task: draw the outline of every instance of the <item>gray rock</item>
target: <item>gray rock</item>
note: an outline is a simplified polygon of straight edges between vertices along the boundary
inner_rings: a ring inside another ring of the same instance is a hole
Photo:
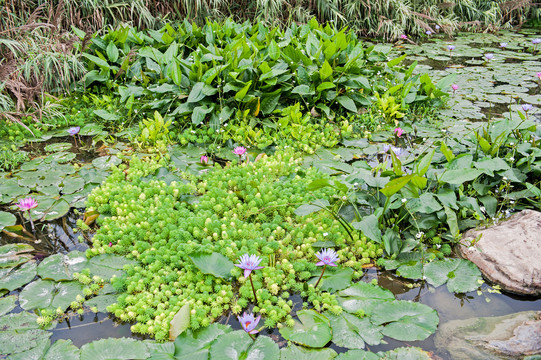
[[[541,292],[541,213],[533,210],[525,210],[514,215],[506,221],[483,230],[470,230],[465,233],[458,249],[462,256],[476,264],[487,279],[501,286],[503,290],[519,294],[539,296]],[[473,242],[473,246],[468,246]]]
[[[452,360],[483,360],[522,359],[526,356],[541,355],[541,312],[528,311],[496,317],[481,317],[462,320],[454,320],[441,325],[435,337],[435,344],[439,353],[447,352]]]

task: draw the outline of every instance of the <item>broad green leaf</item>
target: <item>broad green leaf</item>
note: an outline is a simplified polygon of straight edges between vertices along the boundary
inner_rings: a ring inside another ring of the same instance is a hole
[[[48,338],[44,338],[37,343],[36,346],[31,349],[11,355],[9,358],[11,360],[43,360],[45,353],[50,346],[50,341]]]
[[[233,262],[223,255],[219,253],[214,252],[211,254],[195,254],[190,256],[190,258],[194,264],[202,273],[206,274],[210,274],[221,278],[228,279],[231,277],[230,273],[234,266]]]
[[[268,47],[268,54],[271,59],[276,61],[277,60],[279,59],[280,55],[280,49],[279,47],[273,39],[270,43]]]
[[[421,160],[416,163],[416,174],[423,177],[429,168],[433,157],[435,153],[435,149],[434,149],[430,152],[429,152],[421,158]]]
[[[174,83],[175,85],[180,86],[182,81],[182,71],[180,65],[177,61],[173,61],[175,62],[169,64],[168,73],[168,75]]]
[[[197,82],[193,87],[188,97],[187,102],[189,103],[193,103],[201,101],[206,96],[203,92],[203,88],[205,84],[202,82]]]
[[[96,110],[94,110],[93,113],[99,117],[105,120],[114,122],[119,120],[120,118],[118,115],[114,114],[111,113],[106,110],[100,109]]]
[[[450,208],[446,206],[444,206],[444,210],[446,215],[446,221],[449,227],[451,234],[454,238],[457,238],[460,232],[460,229],[459,229],[457,217],[455,211]]]
[[[252,84],[252,80],[250,80],[244,87],[235,94],[235,99],[238,101],[242,101],[245,97]]]
[[[337,86],[331,82],[323,82],[318,86],[316,90],[318,93],[325,90],[329,89],[334,88]]]
[[[106,280],[110,280],[114,276],[120,277],[124,273],[123,269],[124,265],[132,264],[136,261],[127,259],[125,256],[109,254],[102,254],[91,258],[88,263],[88,267],[92,275],[96,275],[101,277]]]
[[[197,125],[201,124],[204,120],[206,116],[214,110],[214,105],[208,106],[210,105],[205,104],[205,105],[194,107],[193,111],[191,119],[192,119],[192,124]]]
[[[14,290],[24,285],[33,280],[36,275],[36,262],[27,262],[20,267],[13,269],[0,269],[0,289],[6,289],[10,291]]]
[[[58,281],[69,280],[73,280],[73,273],[82,271],[87,265],[87,259],[84,253],[77,251],[73,251],[65,255],[63,254],[58,254],[52,255],[44,259],[39,265],[37,269],[37,274],[43,279],[48,279]]]
[[[26,310],[50,308],[56,310],[59,306],[62,310],[66,310],[69,307],[71,302],[75,301],[77,295],[82,295],[83,285],[75,281],[54,283],[53,281],[37,280],[24,287],[19,296],[19,302],[21,307]]]
[[[373,241],[380,244],[382,240],[381,231],[379,228],[378,220],[375,215],[371,214],[371,215],[363,217],[360,222],[352,222],[351,225],[356,229],[360,231],[368,238]]]
[[[0,317],[8,313],[15,308],[15,304],[17,300],[17,296],[15,295],[11,295],[1,298],[0,299]]]
[[[389,197],[394,194],[401,190],[412,178],[415,175],[411,174],[408,174],[410,175],[403,176],[392,180],[386,184],[384,188],[380,190],[386,197]]]
[[[57,219],[62,217],[68,213],[70,209],[70,204],[62,198],[56,201],[55,201],[53,205],[47,210],[41,218],[41,219],[45,221],[49,221]]]
[[[4,316],[0,317],[0,331],[17,331],[34,329],[38,329],[41,327],[37,322],[38,315],[23,311],[21,312],[8,314]]]
[[[406,57],[407,55],[405,54],[401,56],[391,60],[387,62],[387,66],[390,68],[391,68],[397,65],[403,61]]]
[[[346,109],[350,111],[355,113],[357,112],[357,108],[353,100],[350,98],[346,96],[338,96],[336,99],[336,101]]]
[[[263,115],[268,115],[272,113],[276,108],[279,102],[280,98],[280,93],[273,95],[263,96],[261,103],[260,110]]]
[[[353,270],[350,268],[339,268],[327,267],[327,268],[318,286],[319,289],[324,291],[333,292],[344,289],[351,285],[353,273]],[[319,278],[320,274],[316,274],[318,275],[313,277],[308,281],[308,285],[309,284],[315,285]]]
[[[362,350],[355,349],[338,355],[335,360],[379,360],[380,358],[379,356],[371,352],[369,352]]]
[[[34,256],[26,253],[34,251],[33,247],[27,244],[9,244],[0,246],[0,268],[12,268],[19,265],[31,260]]]
[[[407,301],[400,301],[390,301],[381,303],[374,308],[371,318],[372,322],[377,325],[385,325],[382,331],[383,334],[401,341],[406,341],[423,340],[436,331],[439,320],[436,310],[433,309],[423,304]]]
[[[110,68],[109,64],[104,60],[98,57],[87,53],[83,53],[82,55],[95,64],[99,67],[103,69],[109,70]]]
[[[6,227],[15,225],[17,221],[16,217],[12,214],[8,212],[0,211],[0,231]],[[1,264],[1,259],[0,262]]]
[[[330,206],[330,204],[327,200],[323,199],[318,199],[309,204],[304,204],[298,207],[294,212],[297,216],[305,216],[323,209],[329,206]]]
[[[174,316],[170,323],[169,336],[169,341],[173,341],[182,333],[190,327],[190,303],[186,303]]]
[[[109,360],[113,359],[117,360],[128,359],[132,360],[141,359],[145,359],[150,356],[147,348],[143,342],[128,338],[109,338],[105,339],[99,340],[86,344],[81,347],[81,351],[80,360]]]
[[[333,72],[333,70],[329,63],[325,60],[319,72],[321,80],[324,80],[331,76]]]
[[[73,345],[71,340],[58,339],[48,350],[42,360],[80,360],[80,349]]]
[[[107,294],[105,295],[101,295],[93,297],[92,298],[85,301],[85,305],[91,308],[96,307],[100,313],[101,312],[106,313],[107,311],[107,306],[111,305],[117,302],[118,296],[119,295],[111,294]]]
[[[295,319],[295,323],[293,327],[285,326],[279,329],[280,334],[287,340],[289,340],[295,343],[309,347],[320,348],[326,345],[332,339],[332,331],[329,324],[329,320],[324,316],[312,310],[299,310],[297,314],[298,319]]]
[[[85,184],[85,180],[79,177],[68,177],[63,180],[63,184],[62,193],[65,194],[71,194],[83,188]]]
[[[369,315],[374,307],[383,301],[393,301],[395,298],[392,292],[379,286],[363,282],[359,282],[350,287],[338,292],[337,300],[342,307],[347,311],[351,313],[355,313],[360,310]]]
[[[383,356],[379,359],[384,360],[429,360],[433,359],[430,353],[426,352],[419,348],[411,347],[400,347],[383,353]]]
[[[465,259],[443,259],[445,260],[434,261],[426,265],[424,270],[427,281],[435,287],[441,286],[447,282],[449,292],[464,293],[472,291],[479,287],[479,282],[482,278],[481,273],[475,264]]]
[[[62,143],[56,143],[48,144],[44,149],[48,152],[60,152],[70,150],[72,146],[72,144],[70,143],[60,142]]]
[[[279,359],[280,353],[278,346],[272,339],[266,336],[260,335],[254,341],[244,330],[238,330],[220,336],[211,346],[209,356],[210,359],[223,360],[235,360],[239,359],[254,360]]]
[[[230,327],[220,324],[214,323],[207,327],[198,330],[194,332],[190,329],[180,334],[176,339],[174,343],[175,345],[175,358],[182,360],[207,360],[209,357],[209,351],[210,347],[216,339],[232,331]]]
[[[417,212],[425,214],[428,214],[436,212],[442,209],[442,205],[438,202],[433,194],[429,193],[424,193],[417,199],[410,199],[406,205],[409,210],[414,213]]]
[[[36,347],[44,341],[48,340],[52,333],[52,332],[39,329],[31,329],[29,330],[20,330],[0,331],[0,344],[1,354],[9,354],[20,353]]]
[[[92,161],[92,165],[99,170],[106,170],[110,169],[110,167],[119,165],[119,164],[123,161],[116,156],[112,155],[111,156],[107,155],[108,156],[104,156],[96,158]]]
[[[382,326],[373,325],[368,317],[361,318],[343,311],[343,313],[339,315],[335,315],[328,313],[324,314],[329,318],[333,333],[332,342],[336,345],[350,349],[361,349],[365,348],[365,343],[371,345],[376,345],[380,344],[383,337],[381,333]]]
[[[306,85],[297,85],[291,92],[294,94],[298,94],[302,96],[310,95],[314,95],[315,93],[314,91],[310,89],[310,86]]]
[[[109,61],[113,62],[113,63],[117,61],[119,56],[119,52],[113,41],[110,41],[108,46],[107,47],[106,52],[109,59]]]
[[[456,185],[460,185],[466,182],[471,181],[477,178],[483,171],[476,169],[468,168],[464,168],[466,169],[448,170],[446,171],[440,176],[439,181],[442,182]]]
[[[286,348],[282,348],[280,351],[280,360],[331,360],[336,358],[337,354],[334,350],[330,348],[316,349],[312,349],[299,346],[292,344]]]

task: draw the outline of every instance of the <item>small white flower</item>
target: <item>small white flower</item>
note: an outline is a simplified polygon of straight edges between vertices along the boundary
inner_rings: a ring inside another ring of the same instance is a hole
[[[437,249],[440,249],[441,248],[441,244],[437,244],[435,245]]]
[[[509,179],[505,176],[501,179],[505,181]]]
[[[422,279],[423,281],[426,280],[426,276],[423,276]]]
[[[473,246],[471,246],[469,247],[468,248],[469,251],[474,251],[475,249],[475,247]]]
[[[515,144],[512,142],[510,142],[509,145],[512,146]]]
[[[343,201],[346,201],[347,199],[346,195],[345,197],[344,195],[342,198]]]
[[[325,232],[323,234],[324,237],[328,236],[328,234],[329,233]]]
[[[509,159],[510,161],[514,161],[515,160],[514,157],[510,157]]]
[[[416,238],[419,239],[424,235],[424,232],[421,231],[416,234]]]
[[[403,198],[401,200],[402,203],[406,203],[407,201],[407,199]]]
[[[190,131],[192,132],[190,133],[195,134],[195,131],[193,130]]]
[[[486,208],[483,206],[480,207],[481,212],[486,213]]]

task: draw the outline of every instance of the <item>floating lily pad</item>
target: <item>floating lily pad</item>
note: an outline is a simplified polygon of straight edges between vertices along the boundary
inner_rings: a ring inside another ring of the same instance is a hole
[[[34,348],[52,335],[52,332],[39,329],[33,329],[29,330],[0,331],[0,355],[6,355],[23,352]]]
[[[419,348],[411,347],[403,347],[395,349],[385,352],[380,359],[385,360],[430,360],[434,358],[427,352]]]
[[[80,349],[73,345],[71,340],[67,340],[59,339],[48,349],[43,358],[43,360],[79,360],[80,356]]]
[[[215,323],[207,327],[194,332],[190,329],[189,329],[178,336],[174,343],[175,345],[175,358],[182,360],[198,360],[200,359],[205,360],[209,358],[209,350],[213,342],[218,338],[232,331],[230,328],[231,327]]]
[[[351,285],[353,274],[353,270],[350,268],[338,268],[336,269],[328,267],[327,268],[318,286],[318,288],[325,291],[334,292],[344,289]],[[308,282],[308,284],[314,284],[318,281],[320,274],[311,278]]]
[[[174,316],[170,323],[169,335],[169,339],[172,341],[176,339],[178,335],[179,335],[190,327],[190,303],[186,303]]]
[[[376,345],[380,344],[383,337],[381,331],[384,327],[373,325],[368,317],[361,318],[343,311],[342,315],[335,315],[328,313],[324,314],[329,318],[333,333],[332,342],[336,345],[350,349],[361,349],[365,348],[365,343],[371,345]]]
[[[407,301],[385,301],[375,307],[371,316],[371,321],[377,325],[385,325],[382,333],[387,336],[403,341],[423,340],[435,332],[439,322],[439,318],[435,310],[423,304]]]
[[[44,280],[38,280],[31,283],[22,290],[19,296],[19,302],[21,307],[26,310],[50,308],[53,309],[61,308],[62,310],[66,310],[70,306],[71,302],[75,301],[77,295],[82,295],[83,285],[75,281],[57,283],[52,281]]]
[[[45,151],[50,152],[61,152],[66,151],[71,149],[72,145],[71,143],[61,142],[59,143],[52,143],[45,146]]]
[[[226,257],[218,253],[214,253],[210,254],[198,254],[190,256],[194,264],[201,272],[205,274],[210,274],[222,278],[228,279],[231,277],[230,273],[234,266],[233,262]]]
[[[6,212],[0,211],[0,231],[6,227],[15,225],[17,221],[16,217],[12,214],[8,212]]]
[[[20,267],[13,269],[0,269],[0,289],[5,289],[11,291],[16,289],[26,284],[34,279],[36,275],[36,266],[35,262],[27,262]]]
[[[475,290],[479,287],[479,280],[482,280],[482,276],[480,271],[475,264],[470,261],[463,259],[443,259],[445,260],[434,261],[425,265],[424,271],[427,281],[432,285],[436,287],[440,286],[446,283],[449,291],[452,292],[464,293]]]
[[[309,347],[320,348],[326,345],[332,339],[332,331],[329,323],[329,319],[313,310],[300,310],[297,314],[298,319],[296,319],[293,327],[284,326],[279,330],[282,336],[287,340]]]
[[[37,273],[42,279],[48,279],[58,281],[69,280],[73,280],[73,273],[82,271],[87,265],[87,259],[84,253],[77,251],[73,251],[65,255],[63,254],[58,254],[52,255],[44,259],[38,266]]]
[[[63,180],[63,184],[62,193],[65,194],[71,194],[83,188],[85,184],[85,180],[80,177],[68,177]]]
[[[340,305],[347,311],[353,313],[361,310],[368,315],[372,313],[373,308],[383,301],[389,301],[396,300],[392,292],[375,285],[363,282],[360,282],[348,288],[338,292],[338,296],[337,299]]]
[[[281,349],[280,354],[280,360],[328,360],[335,359],[337,355],[336,351],[332,349],[328,348],[320,349],[314,349],[306,348],[299,346],[294,345],[296,344],[292,344],[286,348]],[[359,358],[355,358],[355,360],[359,360]]]
[[[380,358],[379,356],[373,353],[361,350],[351,350],[347,352],[339,354],[336,358],[336,360],[379,360]]]
[[[32,259],[34,257],[27,252],[35,251],[33,247],[27,244],[8,244],[6,245],[0,246],[0,268],[12,268],[16,266],[24,263]]]
[[[90,259],[88,263],[88,267],[92,275],[96,275],[108,280],[115,276],[120,277],[123,273],[123,266],[129,264],[133,264],[135,260],[130,260],[123,256],[117,255],[107,254],[103,254],[94,257]]]
[[[135,360],[138,359],[146,359],[149,355],[148,349],[143,342],[128,338],[110,338],[96,341],[82,346],[81,351],[80,360],[103,360],[118,359],[116,360],[129,359]]]
[[[15,308],[15,304],[17,300],[17,296],[15,295],[11,295],[6,297],[0,298],[0,316],[2,316],[8,313]]]
[[[261,335],[258,336],[255,341],[243,330],[238,330],[223,335],[217,338],[211,346],[209,354],[209,359],[224,360],[249,359],[257,360],[276,359],[280,358],[280,352],[277,344],[269,337]]]
[[[40,360],[44,358],[44,355],[50,345],[50,341],[47,337],[37,342],[36,346],[28,350],[14,354],[10,355],[9,360]]]
[[[91,308],[96,307],[100,313],[101,312],[106,313],[107,311],[107,306],[111,305],[117,302],[118,296],[119,295],[111,294],[107,294],[105,295],[101,295],[97,296],[85,301],[85,305]]]
[[[27,312],[23,312],[7,314],[7,315],[0,317],[0,331],[18,331],[34,329],[39,329],[40,327],[37,321],[38,316],[32,313]]]
[[[102,170],[108,170],[111,166],[115,166],[120,164],[122,162],[118,157],[114,156],[103,156],[93,160],[92,163],[97,169]]]

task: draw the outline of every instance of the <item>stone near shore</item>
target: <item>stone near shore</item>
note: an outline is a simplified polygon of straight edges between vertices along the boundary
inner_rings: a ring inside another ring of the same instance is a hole
[[[525,210],[514,215],[506,221],[483,230],[470,230],[465,233],[458,249],[460,254],[477,265],[485,277],[492,282],[500,285],[504,291],[525,295],[541,296],[541,213],[533,210]],[[468,245],[473,241],[473,246]]]

